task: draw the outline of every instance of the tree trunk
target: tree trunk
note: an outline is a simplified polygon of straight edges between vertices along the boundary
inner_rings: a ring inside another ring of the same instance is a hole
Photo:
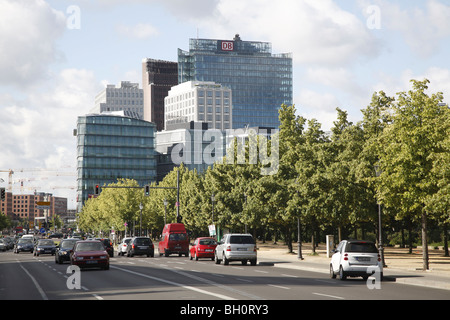
[[[443,228],[444,230],[444,256],[447,257],[449,256],[448,243],[448,227],[446,223],[445,223]]]
[[[428,251],[427,232],[427,217],[425,212],[423,212],[422,215],[422,249],[423,265],[423,269],[424,271],[429,269],[429,262]]]

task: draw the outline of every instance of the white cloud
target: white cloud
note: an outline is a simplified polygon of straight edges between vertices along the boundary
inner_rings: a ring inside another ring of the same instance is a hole
[[[0,85],[9,85],[24,86],[36,83],[47,75],[47,67],[55,61],[61,58],[62,53],[57,50],[55,43],[62,35],[66,27],[66,19],[63,13],[53,10],[47,3],[42,0],[0,0]]]
[[[334,1],[328,0],[317,1],[311,0],[282,0],[278,1],[264,0],[221,0],[211,16],[204,16],[198,20],[202,33],[207,32],[209,36],[232,38],[235,33],[240,33],[242,40],[254,40],[263,39],[272,43],[277,50],[294,52],[294,61],[301,63],[310,63],[331,66],[335,66],[352,63],[359,58],[375,57],[379,52],[380,44],[363,22],[352,14],[340,8]]]
[[[155,36],[159,35],[159,33],[158,29],[153,26],[149,24],[145,24],[141,23],[133,26],[129,26],[121,24],[117,25],[116,29],[117,31],[120,35],[136,39],[141,40]]]
[[[400,33],[409,47],[420,57],[425,58],[430,56],[437,52],[441,48],[443,40],[450,36],[450,5],[434,0],[429,0],[425,3],[424,8],[407,6],[409,8],[405,8],[391,1],[379,0],[375,2],[380,8],[382,19],[383,28],[396,31]]]

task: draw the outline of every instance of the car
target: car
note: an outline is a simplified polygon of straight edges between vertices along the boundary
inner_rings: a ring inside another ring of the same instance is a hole
[[[56,250],[55,255],[55,263],[60,264],[64,263],[66,261],[70,262],[70,256],[73,251],[73,248],[76,242],[81,240],[75,239],[63,239],[60,243]]]
[[[109,255],[105,247],[101,241],[95,240],[82,240],[76,242],[73,248],[73,252],[70,256],[71,265],[77,265],[80,269],[87,268],[101,268],[109,271]]]
[[[104,244],[105,248],[108,253],[110,257],[114,257],[114,249],[111,240],[108,238],[97,238],[94,240],[98,240],[100,241]]]
[[[129,242],[127,248],[127,257],[132,257],[135,255],[147,255],[147,257],[154,257],[154,245],[149,237],[133,237]]]
[[[34,244],[32,239],[30,238],[20,238],[16,244],[15,245],[14,249],[14,253],[26,252],[27,251],[31,253],[33,253],[34,248]]]
[[[11,237],[4,237],[3,239],[6,249],[6,250],[13,249],[14,247],[15,241],[16,240]]]
[[[215,239],[210,237],[198,237],[194,242],[191,248],[190,247],[189,256],[190,260],[195,259],[197,262],[199,258],[209,258],[214,261],[214,252],[217,245],[217,243]]]
[[[127,251],[128,244],[131,240],[133,238],[129,237],[124,237],[121,242],[118,246],[117,251],[118,251],[118,255],[123,255],[128,252]]]
[[[8,246],[6,242],[7,241],[5,241],[2,239],[0,239],[0,250],[4,252],[7,250],[7,246]]]
[[[164,254],[167,258],[171,254],[177,254],[180,256],[184,254],[187,258],[189,254],[189,239],[185,227],[183,223],[171,223],[164,226],[163,230],[161,240],[158,244],[158,250],[160,257]]]
[[[348,277],[363,277],[363,279],[367,280],[369,276],[376,272],[380,272],[380,279],[383,279],[383,269],[380,255],[376,247],[374,242],[359,240],[342,240],[332,254],[330,265],[330,275],[334,280],[338,274],[341,280],[344,280]]]
[[[223,260],[224,265],[228,265],[230,261],[241,261],[242,265],[246,265],[249,260],[252,266],[254,266],[257,264],[257,248],[254,240],[251,234],[226,234],[221,241],[219,241],[215,249],[215,254],[214,259],[216,264],[220,264]]]
[[[40,239],[42,240],[38,240],[37,244],[36,244],[33,252],[34,256],[38,256],[41,254],[49,254],[54,255],[56,251],[56,246],[53,240],[49,239]]]

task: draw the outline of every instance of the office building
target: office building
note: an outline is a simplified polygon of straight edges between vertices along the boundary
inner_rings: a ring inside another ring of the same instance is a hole
[[[95,101],[95,105],[91,112],[92,113],[97,113],[113,111],[125,111],[127,115],[132,115],[136,118],[143,119],[144,115],[144,107],[143,90],[139,88],[139,83],[132,83],[128,81],[122,81],[120,87],[116,88],[116,85],[109,85],[96,96]]]
[[[144,96],[144,120],[155,123],[158,131],[164,130],[164,100],[172,86],[178,85],[178,64],[175,62],[151,59],[146,58],[142,62],[142,81]]]
[[[35,218],[43,217],[47,214],[47,218],[50,219],[57,215],[63,215],[67,213],[67,198],[60,197],[56,197],[49,193],[37,192],[33,194],[15,194],[11,192],[6,192],[5,200],[0,201],[0,211],[7,216],[11,218],[11,220],[26,220],[33,222]],[[39,209],[36,203],[41,201],[50,202],[50,206],[49,209]]]
[[[211,81],[231,89],[233,94],[233,113],[232,122],[233,128],[254,127],[268,127],[279,128],[278,112],[281,104],[293,104],[293,86],[292,55],[287,53],[277,54],[272,54],[272,46],[270,42],[243,41],[237,34],[233,40],[199,39],[189,39],[189,52],[178,48],[178,77],[180,83],[191,81]]]
[[[224,130],[232,128],[232,93],[230,89],[218,84],[211,82],[189,81],[173,87],[165,99],[165,126],[166,130],[170,130],[172,124],[177,124],[188,123],[192,121],[197,122],[206,122],[208,125],[208,129],[215,129]]]
[[[87,115],[78,117],[76,134],[77,138],[77,199],[78,211],[82,208],[85,201],[94,194],[95,185],[103,186],[105,184],[116,183],[119,178],[134,179],[142,186],[156,180],[155,134],[156,130],[155,124],[146,121],[125,116],[124,111]]]

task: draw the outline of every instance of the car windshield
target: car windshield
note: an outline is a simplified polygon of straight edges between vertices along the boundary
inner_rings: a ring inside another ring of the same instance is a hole
[[[240,235],[238,236],[231,236],[230,239],[230,244],[254,244],[253,238],[250,236]]]
[[[63,240],[60,244],[61,249],[72,249],[74,245],[77,241],[65,240],[64,242]]]
[[[137,245],[151,245],[151,242],[149,238],[136,238],[134,242]]]
[[[350,252],[369,253],[378,253],[378,251],[374,243],[363,243],[360,242],[356,243],[348,243],[346,247],[346,252]]]
[[[76,249],[76,251],[84,252],[87,251],[103,251],[105,250],[103,244],[100,242],[87,242],[83,243],[78,243]]]
[[[187,235],[184,233],[172,233],[171,235],[170,233],[169,240],[177,241],[180,241],[187,240]]]
[[[214,245],[216,244],[215,240],[211,239],[200,239],[199,244],[202,245]]]
[[[31,239],[19,239],[18,243],[21,244],[25,244],[30,243],[31,245],[32,241]]]
[[[55,243],[51,240],[40,240],[38,243],[38,245],[49,246],[55,245],[53,244]]]

